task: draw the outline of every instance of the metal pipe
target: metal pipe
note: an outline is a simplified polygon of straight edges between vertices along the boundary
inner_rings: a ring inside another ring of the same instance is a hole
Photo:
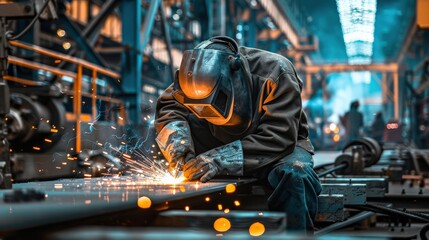
[[[94,64],[82,59],[70,56],[57,52],[52,51],[41,47],[39,46],[32,45],[17,41],[9,41],[10,45],[22,48],[29,50],[57,59],[70,62],[76,64],[82,65],[85,68],[96,70],[100,73],[113,78],[120,78],[120,74],[117,73]],[[12,61],[18,58],[10,56],[9,56],[9,61]],[[69,72],[63,70],[58,69],[58,71],[60,71]]]
[[[395,119],[399,119],[399,83],[398,72],[394,72],[393,74],[394,94],[394,115]]]
[[[16,82],[24,85],[35,86],[44,86],[48,85],[42,82],[31,80],[29,80],[17,77],[6,75],[7,76],[3,76],[3,78],[4,80]]]
[[[327,170],[323,172],[318,174],[318,178],[323,177],[328,174],[331,173],[335,172],[335,171],[344,169],[348,167],[348,164],[347,163],[343,163],[339,165]]]
[[[43,64],[33,62],[23,59],[12,56],[8,56],[8,60],[10,64],[16,65],[32,69],[38,70],[42,70],[50,72],[57,75],[68,76],[72,78],[76,78],[76,74],[72,72],[63,70],[53,67]]]
[[[357,214],[345,221],[336,223],[329,226],[318,231],[314,233],[314,236],[321,236],[336,230],[346,227],[363,220],[368,218],[374,215],[376,213],[368,211],[365,211],[358,214]]]
[[[316,171],[320,170],[321,169],[326,168],[326,167],[334,165],[336,163],[324,163],[326,164],[319,165],[314,167],[313,169]]]
[[[75,129],[76,141],[75,152],[78,153],[81,151],[81,122],[80,124],[81,118],[81,101],[82,101],[81,97],[82,73],[82,65],[78,65],[77,73],[77,77],[75,78],[74,87],[74,103],[75,107],[74,111],[75,115],[75,125],[76,123]]]
[[[97,71],[95,70],[93,70],[92,75],[92,97],[91,95],[92,100],[91,105],[92,103],[92,120],[94,121],[96,120],[97,112],[96,104],[97,92]]]
[[[424,222],[428,223],[429,221],[429,217],[425,217],[424,215],[419,214],[419,215],[411,213],[412,212],[406,212],[396,209],[377,205],[369,203],[365,204],[367,205],[359,206],[353,206],[354,208],[361,209],[370,210],[372,211],[381,213],[392,216],[398,216],[406,218]]]

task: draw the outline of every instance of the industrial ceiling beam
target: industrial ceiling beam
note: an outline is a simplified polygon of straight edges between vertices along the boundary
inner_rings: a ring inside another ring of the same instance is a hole
[[[399,68],[397,63],[390,63],[388,64],[380,64],[358,65],[339,64],[325,65],[315,65],[303,66],[300,68],[297,67],[297,69],[305,71],[306,75],[306,81],[305,96],[310,96],[312,89],[311,74],[323,72],[323,73],[344,72],[368,71],[373,72],[380,72],[384,74],[389,73],[393,74],[393,95],[394,113],[394,117],[398,120],[400,115],[399,108],[399,85],[398,68]],[[384,81],[383,82],[383,87],[387,86]],[[382,76],[385,78],[385,75]]]
[[[103,26],[104,22],[107,18],[114,10],[120,1],[116,0],[107,0],[102,6],[99,13],[89,21],[85,27],[82,32],[82,35],[86,37],[92,46],[94,45],[96,40],[100,34],[100,31]]]
[[[77,29],[73,31],[80,32],[79,34],[83,40],[79,40],[87,43],[89,49],[94,46],[97,39],[100,33],[100,31],[103,26],[105,20],[113,11],[120,1],[116,0],[109,0],[103,4],[98,15],[90,19],[90,20],[82,31]],[[73,67],[69,62],[62,62],[56,67],[69,70]],[[88,53],[97,58],[97,61],[100,61],[107,65],[97,51],[94,48],[93,53]],[[68,51],[68,55],[72,56],[76,56],[78,48],[74,47]],[[107,67],[106,65],[102,67]]]
[[[303,70],[307,73],[317,73],[321,71],[326,72],[324,73],[335,72],[347,72],[362,71],[385,72],[397,72],[398,70],[398,65],[395,63],[390,63],[388,64],[380,64],[358,65],[339,64],[325,65],[311,65],[303,67],[302,71]]]

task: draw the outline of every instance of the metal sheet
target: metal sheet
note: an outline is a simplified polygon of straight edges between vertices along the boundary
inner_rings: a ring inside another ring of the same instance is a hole
[[[151,199],[152,205],[164,203],[167,201],[174,201],[210,193],[222,191],[228,183],[240,184],[249,182],[254,180],[243,180],[211,181],[207,183],[193,182],[183,182],[179,184],[153,184],[141,180],[137,180],[125,177],[114,178],[72,179],[51,181],[14,184],[13,189],[25,189],[30,188],[45,192],[47,197],[44,201],[21,203],[8,203],[3,201],[3,196],[6,190],[0,191],[0,231],[8,231],[40,226],[71,220],[75,220],[98,215],[132,209],[138,210],[137,203],[139,197],[146,196]]]
[[[321,194],[326,194],[330,195],[335,194],[340,194],[344,195],[344,204],[360,205],[366,203],[366,185],[364,184],[322,184],[323,189]]]
[[[374,178],[376,177],[364,177],[340,176],[342,177],[334,178],[327,178],[321,179],[321,182],[324,183],[337,184],[335,183],[349,184],[347,183],[356,184],[366,184],[366,191],[367,197],[381,197],[385,195],[388,191],[388,178],[386,177]]]

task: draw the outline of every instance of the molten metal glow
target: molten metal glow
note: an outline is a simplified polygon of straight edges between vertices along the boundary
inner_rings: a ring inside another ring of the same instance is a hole
[[[236,186],[233,184],[227,184],[226,187],[226,192],[229,193],[234,193],[236,190]]]
[[[139,208],[145,209],[150,208],[151,204],[151,200],[148,197],[144,196],[139,198],[137,203]]]
[[[228,231],[231,227],[231,224],[229,220],[225,218],[221,217],[216,220],[213,225],[214,229],[219,232],[224,232]]]
[[[182,182],[186,179],[185,177],[181,177],[175,178],[168,173],[167,173],[159,180],[161,180],[160,182],[164,184],[177,184]]]
[[[258,222],[256,222],[252,224],[249,228],[249,234],[252,236],[261,236],[265,231],[265,227],[262,223]]]

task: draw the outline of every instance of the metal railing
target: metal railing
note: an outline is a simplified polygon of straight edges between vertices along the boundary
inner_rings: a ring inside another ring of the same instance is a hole
[[[78,154],[81,150],[81,132],[82,96],[92,98],[91,114],[92,120],[95,121],[97,116],[97,111],[96,100],[99,100],[115,104],[119,106],[119,117],[117,120],[117,125],[124,125],[125,111],[123,102],[119,99],[106,96],[97,96],[97,81],[98,73],[118,80],[121,76],[117,73],[94,64],[82,59],[74,57],[37,46],[17,41],[9,41],[10,45],[20,48],[32,51],[39,54],[53,58],[57,60],[65,61],[77,65],[77,71],[73,72],[57,68],[47,65],[12,56],[8,56],[9,63],[15,65],[35,70],[42,70],[53,74],[59,77],[67,76],[74,80],[73,89],[71,90],[64,90],[63,92],[73,97],[73,113],[75,124],[75,131],[76,139],[75,150]],[[92,74],[91,77],[91,83],[92,85],[91,92],[82,92],[83,72],[84,69],[90,70]],[[35,81],[12,76],[4,76],[5,80],[31,86],[40,86],[42,83]]]

